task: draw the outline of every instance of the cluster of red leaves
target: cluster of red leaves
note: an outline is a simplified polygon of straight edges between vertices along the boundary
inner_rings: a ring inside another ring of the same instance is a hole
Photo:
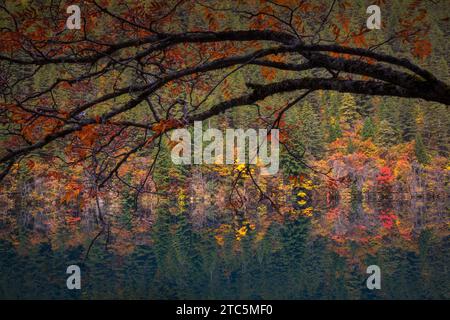
[[[377,182],[382,185],[384,185],[392,183],[394,180],[394,176],[391,169],[389,167],[385,166],[383,166],[382,168],[381,166],[379,173],[376,178]]]
[[[386,211],[381,211],[379,216],[382,226],[387,229],[391,229],[396,221],[398,221],[398,217],[391,211],[384,210]]]

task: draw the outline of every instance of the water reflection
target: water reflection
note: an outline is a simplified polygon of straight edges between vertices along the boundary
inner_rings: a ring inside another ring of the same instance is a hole
[[[449,259],[448,204],[443,202],[371,204],[357,202],[321,209],[317,205],[311,214],[291,213],[284,215],[255,210],[241,215],[207,213],[202,225],[195,221],[194,212],[161,207],[154,216],[138,218],[126,213],[116,218],[110,217],[108,226],[102,228],[86,219],[52,217],[43,213],[11,212],[2,214],[0,224],[0,298],[8,298],[85,299],[89,298],[158,299],[395,299],[429,298],[450,299]],[[78,264],[82,270],[82,290],[66,290],[66,267],[72,264]],[[382,289],[370,291],[366,286],[366,267],[372,264],[380,266],[382,273]]]

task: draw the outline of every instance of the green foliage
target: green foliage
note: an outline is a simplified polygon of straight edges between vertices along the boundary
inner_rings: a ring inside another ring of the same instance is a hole
[[[375,107],[370,98],[371,97],[363,96],[358,96],[357,101],[356,99],[358,113],[365,118],[369,117],[374,114]]]
[[[396,132],[392,127],[388,120],[382,120],[379,124],[377,132],[377,142],[380,146],[387,147],[394,145],[397,141],[397,134]]]
[[[135,194],[130,189],[126,189],[123,193],[122,207],[123,207],[122,213],[118,216],[118,217],[119,224],[128,229],[131,229],[131,224],[133,215],[131,214],[137,210],[137,206]]]
[[[422,134],[423,142],[433,151],[445,157],[448,156],[449,144],[450,116],[448,110],[448,106],[440,105],[432,103],[426,103],[424,110],[424,121]]]
[[[327,102],[327,107],[325,108],[324,123],[324,127],[323,129],[326,134],[326,142],[330,143],[334,141],[338,138],[342,137],[342,132],[339,121],[339,110],[340,100],[338,95],[334,92],[330,92],[325,94],[326,97],[328,97]]]
[[[426,151],[425,146],[423,142],[422,137],[419,132],[419,134],[416,135],[415,142],[415,154],[418,161],[422,164],[427,164],[429,161],[429,157]]]
[[[361,136],[363,140],[366,140],[370,138],[373,139],[375,138],[376,130],[376,129],[371,117],[367,117],[364,122],[363,127],[361,132]]]
[[[305,148],[307,152],[310,152],[314,156],[320,156],[323,150],[323,134],[319,116],[318,114],[307,101],[302,108],[301,113],[302,125],[301,125],[299,138]]]
[[[332,142],[336,140],[338,138],[342,137],[342,131],[339,122],[334,122],[336,123],[331,123],[328,127],[328,133],[327,142]]]
[[[403,141],[406,142],[411,141],[415,138],[416,132],[416,123],[412,108],[410,106],[402,104],[401,106],[400,104],[399,121],[399,127],[401,136]]]
[[[398,99],[393,99],[386,103],[382,103],[377,111],[378,115],[379,125],[378,130],[384,131],[380,133],[379,142],[384,143],[388,146],[391,146],[400,142],[400,134],[399,113],[398,113],[400,105],[401,105]]]
[[[281,165],[282,167],[288,175],[295,175],[305,171],[305,165],[298,160],[298,157],[304,156],[312,156],[317,158],[321,156],[324,150],[324,135],[318,112],[312,108],[311,104],[307,102],[300,108],[293,110],[289,113],[288,124],[295,127],[295,130],[289,131],[289,140],[288,144],[289,152],[287,150],[283,150],[281,157]]]
[[[341,127],[344,130],[352,130],[356,121],[359,117],[359,115],[357,112],[356,103],[354,98],[351,94],[347,93],[343,93],[340,109],[340,113]]]
[[[154,171],[153,178],[155,182],[161,190],[167,189],[171,183],[177,182],[175,181],[182,182],[188,175],[188,171],[190,167],[182,165],[175,165],[171,158],[171,149],[167,143],[167,140],[162,139],[161,146],[159,153],[156,165]]]

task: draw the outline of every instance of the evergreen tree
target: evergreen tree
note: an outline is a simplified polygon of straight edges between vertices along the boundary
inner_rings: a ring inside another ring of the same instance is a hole
[[[319,116],[310,103],[306,102],[301,110],[301,115],[302,123],[300,133],[300,139],[307,152],[308,152],[315,156],[319,156],[323,150],[323,134]]]
[[[356,108],[358,113],[363,117],[367,117],[371,116],[374,112],[374,105],[373,105],[371,97],[362,95],[358,95],[356,98],[356,102],[357,106]]]
[[[295,129],[288,131],[289,139],[286,147],[290,150],[282,149],[281,165],[284,171],[290,175],[296,175],[306,170],[304,164],[299,161],[298,158],[304,155],[309,156],[319,157],[324,150],[323,126],[322,126],[318,112],[314,110],[311,104],[306,101],[303,107],[289,110],[289,113],[286,117],[286,122]]]
[[[386,101],[380,105],[377,111],[377,115],[378,119],[380,125],[382,121],[386,121],[390,128],[389,133],[390,137],[389,138],[389,145],[396,144],[400,142],[400,133],[401,131],[400,126],[399,113],[399,109],[402,104],[400,100],[395,98],[393,98]]]
[[[422,135],[423,140],[426,145],[433,151],[438,153],[443,156],[448,156],[449,135],[449,131],[450,123],[449,119],[448,107],[432,103],[424,105],[424,121]]]
[[[342,99],[340,108],[340,112],[341,128],[344,130],[352,130],[357,119],[358,119],[359,115],[357,112],[356,103],[354,98],[351,94],[347,93],[344,93]]]
[[[367,117],[364,122],[363,127],[361,132],[361,136],[363,140],[366,140],[370,138],[372,139],[375,137],[376,131],[375,126],[371,118],[372,117]]]
[[[334,92],[329,92],[328,95],[328,103],[327,101],[328,106],[325,110],[325,132],[327,132],[327,142],[334,142],[337,138],[342,137],[342,131],[339,122],[339,107],[340,101],[337,94]]]
[[[382,103],[379,109],[379,120],[386,120],[390,122],[394,129],[398,129],[399,119],[400,110],[402,106],[408,105],[408,100],[400,98],[394,97],[392,98],[383,98],[384,103]]]
[[[429,157],[426,151],[425,146],[422,139],[422,137],[419,132],[416,136],[415,141],[415,154],[418,161],[422,164],[427,164],[429,161]]]
[[[406,105],[402,104],[401,106],[400,104],[399,123],[401,137],[404,143],[405,142],[411,141],[415,138],[416,132],[416,123],[414,115],[411,106]]]
[[[328,101],[329,106],[327,109],[328,115],[329,118],[333,118],[338,119],[339,117],[339,110],[340,100],[338,94],[335,92],[332,91],[328,93],[329,95],[329,103]]]
[[[385,146],[387,147],[391,146],[395,144],[397,140],[397,134],[390,124],[387,120],[382,120],[379,124],[377,134],[377,141],[381,146]]]
[[[339,122],[333,122],[335,123],[331,123],[328,127],[328,133],[327,142],[332,142],[336,140],[338,138],[342,137],[342,130],[341,130]]]

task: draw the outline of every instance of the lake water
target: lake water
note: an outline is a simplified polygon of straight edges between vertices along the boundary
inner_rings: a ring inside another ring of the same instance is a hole
[[[333,208],[316,208],[308,214],[288,214],[252,212],[228,214],[207,211],[200,220],[193,212],[160,208],[156,215],[135,217],[130,214],[110,219],[108,225],[102,228],[88,219],[48,217],[45,213],[2,212],[0,222],[0,298],[76,299],[109,298],[132,299],[417,299],[450,299],[450,277],[449,206],[445,201],[378,204],[356,203],[337,206]],[[66,267],[73,264],[81,267],[81,290],[68,290],[66,286]],[[369,290],[366,285],[366,267],[375,264],[381,268],[381,290]]]

